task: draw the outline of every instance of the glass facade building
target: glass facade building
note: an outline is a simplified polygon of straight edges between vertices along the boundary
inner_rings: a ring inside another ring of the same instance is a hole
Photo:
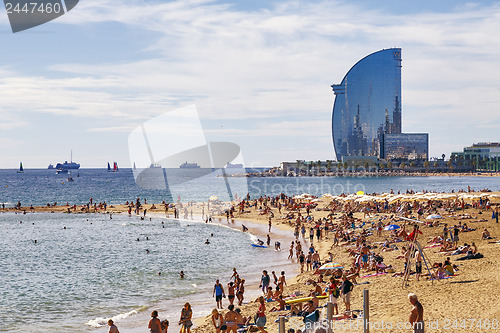
[[[428,160],[428,133],[401,133],[399,134],[384,134],[384,155],[387,160]]]
[[[367,56],[354,65],[345,76],[340,84],[331,85],[335,95],[332,119],[332,129],[334,146],[337,160],[341,160],[342,156],[375,156],[384,159],[384,134],[400,134],[402,130],[401,117],[401,48],[393,48],[379,51]]]

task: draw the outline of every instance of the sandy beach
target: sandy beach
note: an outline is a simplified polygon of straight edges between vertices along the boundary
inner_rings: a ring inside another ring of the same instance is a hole
[[[375,271],[361,269],[353,290],[351,309],[363,310],[362,289],[370,290],[370,320],[373,330],[397,332],[409,331],[402,326],[407,322],[411,307],[407,297],[410,292],[416,293],[424,308],[424,320],[427,326],[425,331],[438,332],[457,332],[461,331],[480,332],[499,328],[500,310],[495,292],[500,288],[498,273],[500,260],[497,254],[499,249],[500,225],[492,217],[492,211],[496,206],[496,197],[499,193],[488,192],[481,201],[485,202],[487,195],[491,197],[491,207],[477,207],[481,192],[467,194],[471,197],[464,201],[464,209],[453,209],[442,203],[456,201],[452,197],[457,194],[448,194],[451,198],[420,201],[420,206],[431,204],[436,208],[425,210],[420,220],[433,223],[420,224],[421,234],[418,239],[430,264],[442,262],[448,257],[457,268],[456,275],[446,279],[430,281],[425,275],[418,281],[411,274],[407,287],[403,288],[403,278],[389,273],[371,277]],[[271,237],[273,244],[276,239],[293,239],[295,219],[282,218],[291,211],[283,209],[280,214],[278,209],[269,204],[266,215],[261,212],[262,203],[258,203],[257,207],[245,207],[243,213],[238,212],[237,205],[232,221],[227,222],[225,215],[213,216],[214,222],[241,228],[241,224],[245,224],[255,236],[265,240],[269,215],[273,212]],[[439,253],[440,246],[427,244],[429,240],[442,234],[444,223],[451,227],[459,223],[466,224],[472,231],[460,232],[458,245],[475,243],[477,250],[485,258],[459,261],[455,260],[466,254],[454,255]],[[332,231],[318,242],[315,237],[313,243],[323,263],[328,257],[328,252],[333,253],[333,261],[347,268],[351,267],[353,260],[348,251],[356,248],[355,243],[347,243],[343,246],[333,246]],[[393,266],[396,272],[403,272],[404,262],[401,249],[407,242],[393,243],[398,248],[393,251],[381,251],[381,243],[390,237],[391,232],[383,230],[381,236],[377,236],[375,231],[367,237],[367,243],[371,245],[370,251],[382,255],[384,264]],[[364,227],[355,229],[353,235],[365,229],[370,233],[372,224],[385,216],[384,224],[390,223],[390,217],[398,214],[369,211],[369,215],[359,211],[367,205],[351,203],[356,226],[365,223]],[[332,198],[325,197],[316,199],[317,206],[308,213],[315,220],[332,217],[333,226],[340,224],[343,211],[338,209],[332,216],[331,206]],[[318,275],[309,270],[289,280],[284,290],[285,295],[299,291],[303,294],[309,293],[313,288],[305,282],[311,279],[317,280]],[[68,206],[26,207],[16,211],[57,212],[81,212],[84,206],[77,206],[76,210]],[[209,317],[196,319],[193,332],[215,332]],[[338,330],[361,332],[362,328],[360,321],[346,319],[339,322]],[[281,312],[267,312],[267,332],[279,332],[275,322]],[[241,308],[243,316],[253,316],[257,310],[257,303],[248,303],[248,297]],[[105,214],[128,213],[128,205],[108,205]],[[309,228],[314,226],[316,222],[304,222],[307,230],[306,239],[300,239],[304,251],[309,247]],[[164,214],[162,206],[156,202],[156,210],[149,204],[143,205],[147,210],[147,214]],[[289,277],[300,268],[295,255],[290,267],[283,267]],[[291,317],[286,327],[300,328],[303,324],[300,317]],[[188,207],[196,215],[200,215],[206,204],[195,203]],[[406,231],[411,232],[411,222],[396,219],[395,225],[406,226]],[[257,294],[258,281],[249,281],[246,288],[253,289],[252,294]],[[409,201],[404,196],[390,205],[399,207]],[[488,229],[493,239],[481,240],[483,229]],[[440,219],[424,219],[432,213],[441,215]],[[339,314],[346,308],[339,297]],[[416,219],[417,215],[414,209],[407,218]],[[283,251],[288,251],[289,241],[281,245]],[[268,311],[276,302],[266,303]],[[307,211],[303,208],[299,210],[304,217]],[[327,309],[321,309],[321,316],[325,315]],[[228,302],[225,298],[223,307],[227,308]],[[320,299],[320,306],[327,302]],[[428,272],[424,266],[424,275]]]

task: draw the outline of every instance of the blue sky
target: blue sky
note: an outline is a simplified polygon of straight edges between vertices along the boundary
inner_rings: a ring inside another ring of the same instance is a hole
[[[21,160],[27,168],[43,167],[69,158],[71,148],[74,159],[86,167],[105,167],[108,161],[117,161],[121,167],[129,167],[128,135],[137,126],[154,117],[187,105],[196,105],[208,141],[227,141],[240,145],[246,166],[276,166],[280,161],[301,159],[312,160],[335,158],[331,136],[331,116],[334,96],[329,85],[340,82],[346,72],[361,58],[380,49],[402,47],[403,132],[429,132],[431,156],[447,155],[477,141],[500,141],[500,2],[490,1],[337,1],[214,1],[82,0],[73,10],[56,20],[23,32],[12,34],[5,10],[0,10],[0,37],[2,44],[0,56],[0,144],[2,148],[0,168],[15,168]]]

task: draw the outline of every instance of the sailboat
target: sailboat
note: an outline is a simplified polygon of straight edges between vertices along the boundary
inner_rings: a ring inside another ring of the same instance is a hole
[[[113,168],[112,170],[109,162],[108,163],[107,171],[110,172],[118,172],[119,170],[117,163],[118,162],[113,162]]]
[[[136,171],[137,170],[135,162],[133,164],[133,170]]]
[[[18,171],[16,172],[19,173],[24,173],[24,170],[22,162],[20,162],[20,167]]]
[[[74,178],[72,178],[70,169],[68,172],[69,174],[67,181],[69,182],[73,182],[74,180]]]

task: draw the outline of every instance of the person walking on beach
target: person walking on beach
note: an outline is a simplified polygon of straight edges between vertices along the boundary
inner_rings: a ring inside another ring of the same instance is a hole
[[[410,323],[413,329],[413,333],[424,333],[424,329],[423,312],[423,307],[420,302],[419,302],[416,294],[412,293],[408,294],[408,298],[413,307],[410,313],[409,320]]]
[[[346,275],[343,275],[342,279],[343,281],[341,287],[342,296],[346,309],[346,311],[350,311],[351,295],[352,290],[354,285],[348,280]]]
[[[260,304],[258,309],[256,322],[255,323],[260,332],[262,332],[267,333],[267,332],[264,328],[267,320],[266,318],[265,311],[266,309],[265,304],[265,300],[263,296],[260,296],[258,300]]]
[[[292,241],[290,246],[288,259],[293,259],[294,249],[294,242]]]
[[[262,289],[262,291],[265,295],[268,291],[268,290],[270,282],[270,276],[269,276],[267,271],[265,269],[261,278],[261,282],[259,287],[263,288]]]
[[[158,318],[158,311],[154,310],[151,314],[152,319],[149,322],[148,328],[150,329],[150,333],[161,333],[161,323],[159,319]]]
[[[119,331],[116,325],[114,325],[114,323],[112,319],[109,319],[108,322],[109,327],[110,325],[108,333],[119,333]]]
[[[228,283],[228,299],[230,303],[230,305],[232,305],[234,301],[235,297],[235,286],[233,282],[232,281]]]
[[[225,297],[225,293],[222,285],[220,284],[219,279],[217,279],[213,290],[213,298],[215,294],[216,302],[217,309],[218,308],[223,309],[222,302],[222,298]]]
[[[415,257],[416,263],[415,262],[416,268],[416,280],[419,281],[419,279],[422,273],[422,258],[421,254],[419,250],[417,250],[416,253]]]
[[[238,300],[238,305],[241,306],[243,302],[244,298],[244,287],[245,279],[241,279],[241,280],[237,288],[237,291],[236,296]]]
[[[180,327],[181,325],[180,333],[190,333],[190,328],[193,324],[191,318],[192,320],[192,311],[190,303],[186,302],[182,310],[181,309],[181,314],[179,322]]]

